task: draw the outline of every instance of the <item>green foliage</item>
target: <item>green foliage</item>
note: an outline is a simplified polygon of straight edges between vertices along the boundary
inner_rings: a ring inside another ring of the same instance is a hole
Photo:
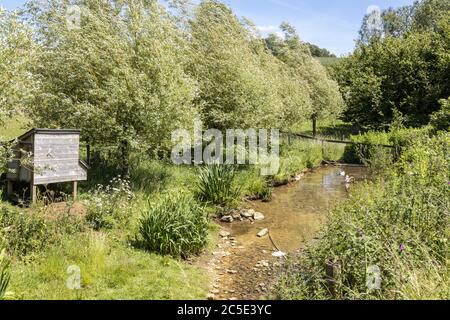
[[[2,300],[5,298],[7,291],[6,291],[8,287],[10,280],[10,272],[9,268],[10,262],[7,260],[6,255],[6,251],[1,249],[0,254],[0,300]]]
[[[316,59],[324,66],[327,67],[329,67],[339,62],[340,58],[324,57],[320,57]]]
[[[82,230],[84,226],[80,218],[65,212],[50,218],[46,211],[46,207],[38,208],[34,210],[23,210],[4,204],[0,205],[0,246],[4,247],[9,253],[19,257],[23,257],[32,256],[43,250],[53,243],[58,242],[62,235],[66,234],[75,234]]]
[[[277,78],[281,71],[281,67],[272,56],[265,51],[258,39],[250,43],[251,33],[239,21],[234,15],[230,8],[219,1],[204,1],[196,8],[194,17],[191,21],[189,35],[191,41],[190,74],[198,81],[199,93],[195,103],[201,108],[202,116],[208,127],[220,129],[239,128],[256,128],[265,127],[270,128],[278,124],[277,119],[282,107],[282,102],[276,91],[280,85]]]
[[[416,5],[416,11],[413,18],[412,25],[413,30],[418,31],[432,31],[437,29],[440,22],[444,19],[448,19],[448,14],[450,11],[450,3],[445,0],[424,0],[420,2],[420,4]]]
[[[335,118],[339,116],[343,110],[344,104],[337,83],[330,78],[325,67],[315,58],[311,56],[308,45],[301,42],[295,28],[287,23],[282,23],[281,28],[286,35],[284,40],[274,34],[270,35],[265,41],[267,46],[272,53],[289,68],[290,77],[297,80],[300,85],[301,82],[307,90],[307,94],[309,98],[309,104],[305,106],[303,113],[306,119],[314,118],[319,119]],[[290,123],[290,125],[298,123],[298,119],[295,123]]]
[[[449,31],[450,25],[449,10],[439,11],[438,17],[442,17],[437,20],[431,18],[434,28],[414,28],[410,25],[406,27],[407,31],[396,32],[392,31],[361,42],[353,54],[332,67],[335,78],[340,85],[342,94],[348,107],[344,115],[344,120],[369,129],[387,129],[393,120],[396,110],[404,115],[406,125],[417,127],[427,124],[432,113],[439,109],[439,99],[446,98],[450,95],[450,57],[449,53],[450,43]],[[419,11],[412,11],[405,16],[412,15],[407,21],[414,20]],[[425,6],[434,1],[422,1],[419,7]],[[448,6],[448,0],[444,6]]]
[[[441,109],[431,115],[431,119],[430,124],[434,129],[439,131],[441,130],[445,130],[450,131],[450,98],[446,99],[448,100],[444,100],[444,99],[440,101],[441,107]]]
[[[155,203],[151,204],[144,214],[140,221],[139,233],[142,247],[151,252],[155,252],[164,255],[186,258],[200,253],[207,243],[208,227],[209,224],[205,208],[195,202],[192,197],[182,194],[177,193],[164,196]]]
[[[346,146],[343,160],[348,163],[353,163],[369,165],[370,166],[382,168],[391,164],[399,157],[399,153],[404,149],[410,146],[415,142],[427,137],[430,135],[430,131],[428,127],[417,129],[411,129],[401,128],[397,129],[393,128],[387,132],[370,131],[363,134],[351,136],[350,140],[356,144]],[[375,164],[376,161],[379,165],[379,166]],[[378,169],[374,171],[380,172]]]
[[[132,207],[130,203],[134,196],[131,190],[130,182],[118,176],[117,178],[112,179],[107,186],[98,185],[96,190],[88,195],[86,201],[87,208],[86,219],[91,226],[96,230],[104,228],[111,228],[115,225],[113,224],[126,222],[131,214]]]
[[[309,43],[307,43],[308,48],[309,47],[311,54],[313,57],[332,58],[336,58],[336,55],[333,54],[326,49],[325,48],[321,48],[316,45]]]
[[[34,76],[29,73],[30,66],[34,61],[34,54],[36,47],[32,40],[30,29],[21,21],[16,13],[9,13],[0,7],[0,125],[8,118],[20,111],[26,111],[25,107],[34,91],[35,87]]]
[[[279,298],[290,299],[414,299],[426,298],[448,299],[448,261],[450,254],[448,243],[450,239],[450,222],[448,215],[450,192],[448,181],[450,166],[448,154],[450,150],[450,135],[443,134],[438,137],[419,139],[403,153],[400,160],[389,175],[379,181],[368,184],[355,192],[351,198],[333,210],[318,242],[310,245],[298,261],[293,261],[281,278],[278,288]],[[372,290],[365,285],[369,275],[367,270],[371,266],[378,266],[381,272],[381,290]],[[327,279],[325,264],[326,260],[337,265],[340,271],[335,274],[333,295],[330,289],[330,283]]]
[[[343,146],[334,144],[322,143],[315,141],[293,139],[290,143],[284,141],[280,149],[280,172],[273,178],[275,184],[282,184],[288,182],[294,177],[301,173],[306,169],[311,169],[320,166],[324,160],[331,161],[338,161],[342,158],[344,151]]]
[[[256,167],[251,168],[245,168],[245,170],[238,171],[236,178],[236,184],[240,186],[242,195],[250,199],[264,200],[267,201],[271,200],[272,190],[271,181],[267,177],[261,176],[260,168]]]
[[[194,82],[183,72],[187,57],[183,52],[186,44],[165,9],[154,1],[113,1],[89,0],[84,2],[80,28],[69,29],[65,17],[67,2],[49,2],[49,6],[39,6],[39,1],[30,3],[28,12],[37,28],[35,37],[40,40],[41,48],[39,56],[40,63],[34,66],[33,73],[40,78],[39,88],[30,106],[33,120],[36,126],[74,128],[81,128],[83,140],[90,142],[92,146],[116,146],[117,161],[123,169],[128,169],[131,149],[171,150],[170,132],[176,129],[189,127],[196,113],[192,105],[195,89]]]
[[[42,250],[47,244],[53,240],[50,233],[47,222],[45,218],[36,213],[27,213],[8,206],[2,205],[0,208],[0,239],[2,247],[6,247],[8,251],[20,256],[24,256],[28,254]]]
[[[230,165],[212,165],[199,168],[198,179],[196,185],[195,195],[199,200],[210,204],[227,208],[232,207],[238,203],[241,192],[241,188],[236,185],[235,181],[236,171],[234,167]]]

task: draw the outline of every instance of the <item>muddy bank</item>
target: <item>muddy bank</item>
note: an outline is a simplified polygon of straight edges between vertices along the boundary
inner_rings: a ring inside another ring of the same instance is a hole
[[[327,166],[310,172],[299,181],[286,186],[279,187],[274,190],[272,202],[266,203],[258,201],[247,203],[247,208],[264,214],[264,219],[260,221],[245,220],[222,224],[223,234],[217,248],[209,262],[209,266],[214,278],[210,290],[210,298],[219,299],[262,299],[267,298],[276,279],[276,274],[282,263],[282,259],[271,256],[276,250],[269,236],[260,237],[256,235],[263,229],[268,228],[273,241],[279,249],[286,253],[295,253],[303,248],[306,243],[314,238],[326,219],[327,212],[339,202],[347,197],[349,193],[346,183],[346,175],[354,178],[355,183],[365,180],[367,176],[367,169],[363,167],[340,167]]]

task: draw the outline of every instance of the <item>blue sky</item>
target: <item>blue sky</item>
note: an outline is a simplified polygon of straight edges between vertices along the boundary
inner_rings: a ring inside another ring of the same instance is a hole
[[[238,16],[244,16],[250,19],[265,32],[277,32],[277,28],[283,20],[289,22],[297,28],[302,40],[314,43],[331,51],[338,55],[342,55],[351,52],[363,17],[369,7],[375,5],[382,9],[390,7],[396,7],[413,3],[413,0],[318,0],[221,0],[230,5]],[[9,9],[14,9],[21,6],[26,0],[0,0],[0,5]]]

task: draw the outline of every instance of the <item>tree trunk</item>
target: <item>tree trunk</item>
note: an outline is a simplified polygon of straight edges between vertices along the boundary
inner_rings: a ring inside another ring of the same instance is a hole
[[[86,154],[87,158],[86,160],[88,165],[91,165],[91,147],[89,143],[87,143],[86,148]]]
[[[126,178],[129,178],[130,174],[130,148],[129,143],[127,140],[123,140],[120,144],[119,157],[120,155],[119,163],[122,176]]]
[[[313,130],[313,136],[316,137],[317,135],[317,119],[314,115],[312,118]]]

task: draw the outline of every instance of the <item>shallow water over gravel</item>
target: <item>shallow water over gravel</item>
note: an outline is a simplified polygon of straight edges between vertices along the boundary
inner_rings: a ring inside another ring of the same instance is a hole
[[[216,299],[262,299],[267,297],[274,282],[281,260],[271,256],[276,250],[268,236],[261,238],[257,237],[257,233],[265,228],[269,229],[271,237],[279,249],[287,253],[295,253],[316,236],[321,226],[325,223],[328,211],[334,207],[338,202],[347,198],[350,191],[346,188],[345,176],[340,175],[343,170],[348,175],[354,178],[355,183],[366,180],[368,175],[367,168],[361,167],[341,167],[327,166],[308,173],[297,182],[275,189],[272,201],[267,203],[259,201],[248,203],[246,207],[251,208],[264,214],[265,219],[257,222],[245,221],[229,224],[223,223],[223,229],[230,232],[230,237],[221,240],[219,246],[222,252],[210,266],[216,270],[216,275],[212,287]]]

